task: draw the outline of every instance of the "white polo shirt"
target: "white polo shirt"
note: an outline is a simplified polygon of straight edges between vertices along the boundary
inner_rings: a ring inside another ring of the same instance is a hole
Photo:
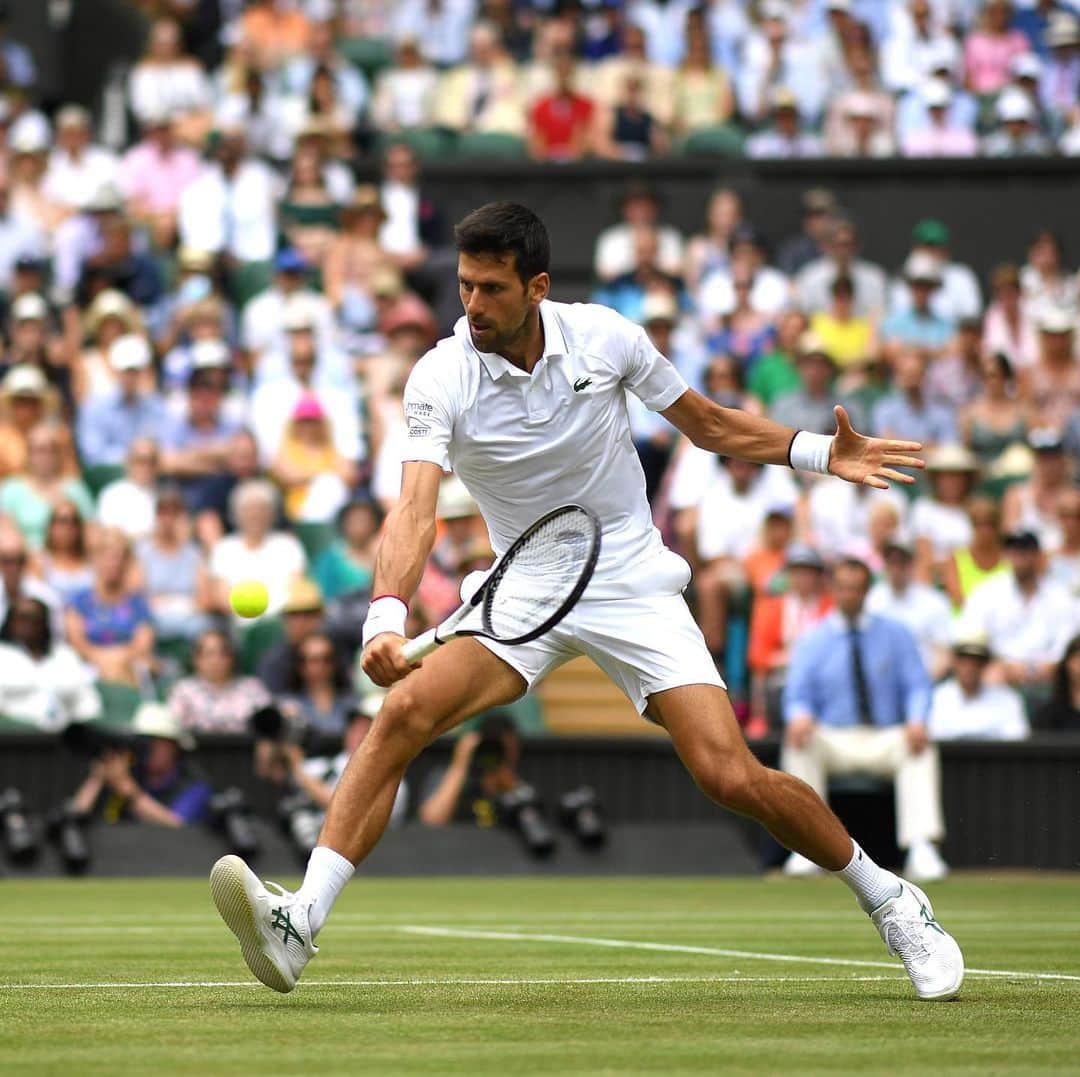
[[[500,554],[540,515],[565,503],[580,503],[597,513],[603,527],[600,557],[587,595],[596,598],[681,590],[689,580],[689,568],[681,558],[666,549],[652,521],[641,468],[631,438],[625,395],[628,389],[653,412],[669,408],[689,387],[673,365],[655,349],[644,330],[607,307],[590,304],[563,304],[545,300],[540,306],[545,350],[530,375],[498,355],[480,352],[473,346],[465,317],[457,322],[453,336],[439,342],[413,369],[403,394],[409,437],[402,459],[430,461],[456,473],[476,500],[487,523],[494,550]]]

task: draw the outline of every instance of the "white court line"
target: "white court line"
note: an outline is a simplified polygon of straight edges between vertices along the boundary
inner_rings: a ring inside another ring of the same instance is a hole
[[[656,976],[634,977],[457,979],[350,980],[302,981],[297,987],[400,987],[423,986],[563,986],[586,985],[654,985],[732,983],[807,983],[830,982],[854,983],[904,980],[904,976],[752,976],[731,975],[699,977],[662,977]],[[0,983],[0,990],[40,990],[139,989],[148,988],[171,989],[200,988],[257,988],[263,985],[250,981],[93,982],[75,983]]]
[[[565,935],[471,930],[410,925],[397,928],[406,933],[439,937],[573,944],[624,949],[632,949],[794,963],[867,968],[896,968],[896,962],[820,957],[639,941]],[[1023,971],[966,968],[966,974],[994,977],[1080,982],[1080,975]]]

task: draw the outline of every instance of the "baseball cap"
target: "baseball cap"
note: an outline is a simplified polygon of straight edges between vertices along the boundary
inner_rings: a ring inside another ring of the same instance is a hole
[[[1074,15],[1066,11],[1056,11],[1051,13],[1045,33],[1044,38],[1047,45],[1052,48],[1065,47],[1080,44],[1080,23]]]
[[[65,128],[90,128],[90,113],[83,107],[76,104],[71,104],[65,106],[58,111],[55,118],[55,125],[57,130]]]
[[[1039,330],[1046,333],[1061,334],[1073,332],[1076,326],[1076,317],[1072,311],[1058,304],[1049,302],[1043,304],[1038,312],[1036,321]]]
[[[788,547],[785,559],[785,563],[787,568],[802,567],[807,567],[819,570],[824,570],[824,561],[816,549],[806,543],[793,543]]]
[[[952,89],[948,82],[939,78],[932,78],[925,82],[922,89],[922,94],[925,105],[929,108],[947,107],[952,98]]]
[[[32,154],[43,153],[50,148],[50,133],[47,121],[37,113],[29,112],[19,117],[12,126],[8,139],[9,148],[16,154]]]
[[[642,325],[647,325],[652,322],[663,321],[675,324],[678,320],[678,306],[675,298],[669,291],[655,290],[647,293],[643,301],[640,321]]]
[[[1036,533],[1027,529],[1020,529],[1007,533],[1003,538],[1003,546],[1007,549],[1018,549],[1032,551],[1039,551],[1041,547],[1039,539]]]
[[[304,394],[296,403],[291,414],[292,420],[317,420],[325,418],[325,411],[317,398],[311,394]]]
[[[297,274],[304,273],[308,270],[309,264],[302,254],[294,248],[283,248],[275,258],[275,269],[280,273],[293,273]]]
[[[0,387],[5,396],[31,396],[40,397],[45,395],[48,390],[48,384],[43,374],[39,368],[30,364],[23,363],[12,367],[4,377]]]
[[[1056,429],[1044,427],[1030,430],[1027,439],[1028,446],[1036,453],[1057,453],[1064,451],[1064,444],[1061,432]]]
[[[794,515],[795,508],[794,504],[789,501],[776,501],[768,504],[765,511],[765,518],[774,517],[781,517],[787,519],[791,519]]]
[[[823,338],[816,332],[812,330],[806,330],[800,336],[797,343],[797,350],[799,358],[804,358],[812,356],[819,356],[832,362],[833,359]]]
[[[943,247],[948,245],[950,238],[950,234],[946,225],[940,220],[930,218],[921,220],[913,227],[912,240],[914,244],[922,246],[934,246]]]
[[[214,252],[204,250],[189,246],[181,246],[177,254],[177,265],[180,270],[197,273],[206,273],[212,269],[214,262]]]
[[[987,661],[993,656],[987,634],[983,631],[962,627],[955,633],[951,647],[953,654],[958,656],[978,658]]]
[[[798,107],[798,99],[792,90],[785,86],[778,86],[770,94],[770,106],[775,111],[786,110],[797,111]]]
[[[1041,76],[1043,68],[1042,62],[1034,52],[1027,52],[1014,55],[1010,66],[1013,76],[1018,79],[1025,79],[1038,80]]]
[[[228,368],[230,362],[230,350],[223,340],[216,338],[197,340],[192,344],[190,353],[192,368],[197,370]]]
[[[320,612],[324,606],[322,593],[318,585],[309,577],[297,575],[293,577],[289,584],[285,601],[282,608],[282,613]]]
[[[1015,87],[1007,87],[999,96],[996,107],[998,119],[1003,123],[1014,122],[1030,122],[1033,118],[1033,111],[1030,99],[1025,92]]]
[[[146,338],[139,334],[131,333],[126,333],[117,338],[110,346],[108,356],[110,366],[117,371],[124,371],[144,369],[150,366],[152,358],[151,350]]]
[[[18,298],[12,306],[12,317],[14,321],[26,321],[30,320],[43,321],[48,318],[48,307],[44,298],[39,293],[26,293]]]
[[[914,282],[924,282],[941,283],[941,272],[936,258],[926,252],[918,251],[909,255],[904,265],[903,274],[906,280]]]
[[[914,555],[914,546],[910,539],[898,534],[885,543],[884,548],[884,553],[886,557],[892,553],[898,553],[910,560]]]
[[[123,197],[118,187],[111,183],[105,183],[98,188],[86,204],[84,209],[89,213],[106,213],[119,211],[123,205]]]

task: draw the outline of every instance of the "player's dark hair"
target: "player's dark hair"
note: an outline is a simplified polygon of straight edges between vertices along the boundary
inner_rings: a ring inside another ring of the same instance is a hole
[[[546,226],[533,211],[522,205],[510,202],[493,202],[482,206],[468,214],[455,226],[455,241],[458,252],[473,255],[513,256],[514,267],[524,285],[538,274],[549,272],[550,244]]]

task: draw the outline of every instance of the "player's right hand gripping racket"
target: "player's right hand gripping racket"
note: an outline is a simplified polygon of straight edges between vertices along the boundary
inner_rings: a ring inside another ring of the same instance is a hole
[[[413,664],[449,640],[462,636],[482,636],[510,645],[525,643],[545,633],[562,620],[582,595],[593,573],[600,550],[601,530],[596,514],[581,506],[572,504],[555,509],[537,520],[515,541],[473,596],[438,626],[405,643],[402,655]]]

